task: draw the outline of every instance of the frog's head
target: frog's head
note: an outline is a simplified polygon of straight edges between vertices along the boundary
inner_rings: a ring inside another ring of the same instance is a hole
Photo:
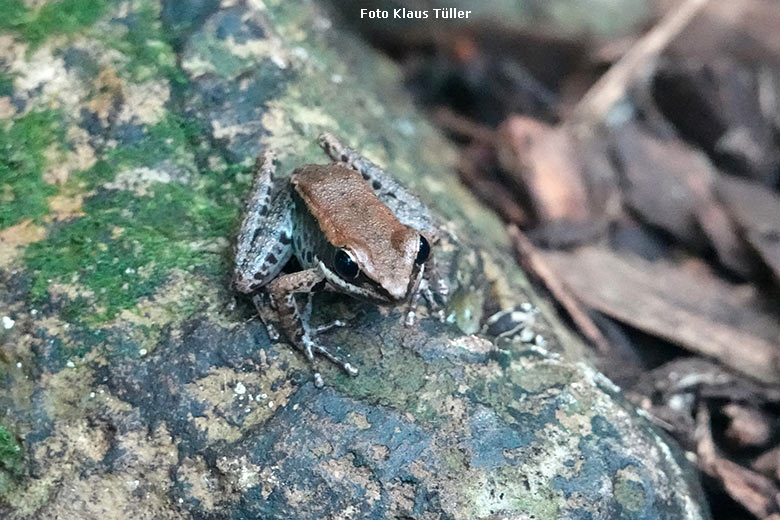
[[[396,304],[407,300],[417,290],[422,274],[422,266],[431,253],[429,238],[401,222],[386,204],[382,202],[358,172],[337,164],[325,165],[306,165],[293,172],[291,181],[295,189],[296,203],[307,224],[301,227],[320,232],[323,239],[317,256],[320,267],[330,285],[340,292],[381,304]]]
[[[320,260],[320,267],[329,282],[340,291],[347,293],[355,297],[381,304],[396,304],[406,301],[417,291],[422,275],[422,266],[431,254],[430,241],[415,230],[405,227],[389,234],[384,242],[379,244],[375,241],[370,247],[359,243],[345,244],[341,247],[334,247],[326,257]]]

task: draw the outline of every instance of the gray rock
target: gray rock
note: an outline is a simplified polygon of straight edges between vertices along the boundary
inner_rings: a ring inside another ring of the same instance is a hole
[[[513,259],[502,225],[459,185],[453,171],[454,151],[410,105],[393,66],[338,29],[317,4],[303,1],[236,2],[224,8],[217,1],[152,1],[129,4],[99,3],[101,13],[83,27],[54,29],[43,42],[32,20],[8,30],[2,64],[10,72],[0,102],[7,125],[0,138],[13,160],[0,159],[0,167],[20,174],[2,182],[12,198],[0,215],[0,312],[14,322],[0,334],[0,515],[4,518],[203,518],[419,518],[423,519],[552,518],[700,519],[709,517],[695,474],[674,446],[623,400],[618,389],[583,361],[583,346],[556,319],[551,307],[535,293]],[[416,328],[402,328],[398,309],[381,309],[330,293],[316,296],[314,320],[347,319],[351,326],[326,337],[362,370],[354,379],[324,364],[325,390],[315,390],[306,361],[286,344],[271,344],[250,303],[228,291],[231,245],[250,180],[248,165],[259,150],[270,147],[280,152],[282,173],[303,162],[324,162],[314,136],[329,130],[376,160],[417,192],[443,220],[452,235],[437,252],[455,292],[445,324],[424,315]],[[475,334],[484,311],[527,302],[541,309],[534,326],[545,346],[500,342]],[[15,193],[26,193],[37,205],[18,203]]]

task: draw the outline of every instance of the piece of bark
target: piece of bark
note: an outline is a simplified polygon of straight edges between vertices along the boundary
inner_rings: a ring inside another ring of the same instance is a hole
[[[622,180],[622,186],[627,204],[643,221],[660,228],[673,236],[681,243],[695,250],[704,251],[710,246],[714,248],[722,264],[745,277],[751,273],[751,267],[747,253],[729,218],[714,195],[712,186],[718,174],[705,155],[691,148],[678,139],[662,139],[652,134],[636,123],[629,123],[613,131],[611,137],[619,164],[618,170]]]
[[[578,162],[568,135],[560,130],[533,119],[521,116],[512,116],[503,123],[498,132],[498,157],[501,165],[510,175],[515,184],[515,189],[527,195],[535,217],[542,223],[562,220],[574,223],[581,223],[590,218],[588,196]]]
[[[762,76],[753,63],[741,63],[734,59],[723,57],[704,63],[673,62],[659,71],[654,81],[654,99],[666,118],[675,125],[684,139],[697,145],[707,152],[721,168],[772,185],[777,182],[780,163],[780,151],[775,141],[773,121],[762,105]]]
[[[740,227],[746,239],[773,273],[776,282],[780,284],[780,198],[775,193],[756,183],[743,180],[728,176],[724,176],[717,181],[717,191],[719,196],[723,201],[728,211],[734,218]]]
[[[694,352],[715,358],[725,365],[760,381],[774,383],[780,380],[780,327],[775,316],[765,311],[750,289],[728,283],[717,278],[703,268],[693,274],[682,268],[663,262],[648,262],[638,257],[622,256],[604,248],[584,247],[574,252],[550,251],[542,253],[544,257],[582,302],[591,307],[639,329],[680,345]]]
[[[592,239],[603,232],[607,224],[618,212],[621,204],[616,176],[607,157],[606,151],[595,139],[583,139],[575,137],[568,126],[551,126],[528,117],[510,116],[497,131],[496,149],[499,162],[507,175],[508,186],[529,205],[535,224],[534,234],[540,242],[555,247],[565,247]]]

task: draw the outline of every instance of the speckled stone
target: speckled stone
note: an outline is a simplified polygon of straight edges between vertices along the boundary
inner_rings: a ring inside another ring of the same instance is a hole
[[[11,519],[308,519],[407,518],[430,519],[709,519],[696,476],[677,449],[622,398],[618,389],[583,361],[583,345],[558,322],[550,305],[536,294],[512,258],[501,223],[457,184],[453,150],[410,104],[394,66],[339,29],[320,5],[305,1],[140,1],[62,0],[41,13],[0,29],[0,199],[0,315],[15,321],[0,334],[0,517]],[[423,313],[418,326],[404,330],[398,309],[381,309],[328,293],[315,297],[315,323],[338,316],[350,325],[323,338],[361,368],[354,379],[323,363],[326,389],[316,390],[304,358],[285,344],[271,344],[250,303],[230,293],[231,249],[254,155],[268,146],[279,152],[281,175],[303,162],[325,162],[314,140],[321,131],[331,131],[385,167],[420,195],[447,224],[450,234],[436,250],[453,287],[452,320],[442,324]],[[485,301],[506,308],[528,301],[541,310],[534,329],[547,341],[544,348],[515,343],[496,344],[472,332]],[[71,18],[56,10],[68,2]]]

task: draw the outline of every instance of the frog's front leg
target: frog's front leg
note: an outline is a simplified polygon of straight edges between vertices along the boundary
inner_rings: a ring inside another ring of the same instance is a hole
[[[341,367],[350,375],[357,375],[358,370],[348,362],[344,361],[317,343],[315,339],[317,331],[311,329],[308,318],[308,312],[300,312],[296,299],[296,294],[305,294],[309,297],[317,284],[321,283],[325,278],[320,269],[308,269],[306,270],[284,275],[272,281],[269,286],[273,304],[277,311],[283,329],[290,342],[304,353],[314,369],[314,353],[320,354]],[[315,385],[320,387],[324,384],[321,375],[315,370]]]
[[[253,185],[245,210],[236,245],[235,265],[232,284],[235,289],[243,293],[253,295],[253,303],[272,340],[278,339],[278,334],[272,324],[275,317],[266,302],[267,296],[264,286],[272,279],[278,275],[293,253],[291,236],[292,232],[291,199],[287,183],[276,181],[273,176],[275,170],[273,153],[266,153],[259,156],[255,164]]]
[[[449,289],[447,284],[440,272],[434,255],[431,255],[424,265],[424,282],[423,293],[430,306],[437,306],[434,295],[438,295],[443,305],[446,305],[449,293]]]
[[[431,256],[423,265],[413,290],[411,298],[408,303],[404,322],[405,326],[412,326],[416,319],[416,311],[419,301],[420,294],[424,297],[431,311],[436,311],[440,321],[444,321],[445,317],[445,313],[442,305],[446,305],[448,293],[448,288],[438,271],[435,257]]]

